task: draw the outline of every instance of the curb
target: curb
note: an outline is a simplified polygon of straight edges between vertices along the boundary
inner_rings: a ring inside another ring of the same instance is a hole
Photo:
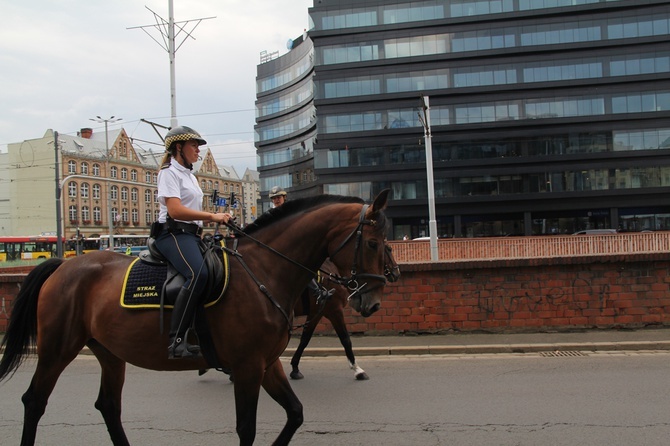
[[[513,353],[528,353],[566,351],[631,351],[654,350],[670,350],[670,341],[621,341],[617,342],[558,343],[510,344],[429,346],[356,347],[354,351],[357,357],[395,355],[445,355]],[[345,353],[341,347],[336,348],[309,348],[305,350],[302,357],[316,357],[341,356]],[[296,348],[287,348],[281,357],[292,357],[295,352]]]
[[[484,344],[462,345],[434,345],[355,347],[354,351],[357,357],[374,356],[427,355],[456,355],[479,354],[510,354],[567,351],[595,352],[600,351],[670,351],[670,341],[618,341],[614,342],[551,343],[513,344]],[[303,353],[302,357],[318,357],[343,356],[344,352],[342,346],[336,347],[323,347],[307,348]],[[293,347],[287,347],[280,357],[292,357],[297,349]],[[92,355],[91,351],[85,346],[79,354],[84,355]],[[0,354],[4,350],[0,348]]]

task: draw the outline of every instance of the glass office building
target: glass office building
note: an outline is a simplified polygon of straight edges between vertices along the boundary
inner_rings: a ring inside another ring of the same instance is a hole
[[[302,135],[309,135],[309,154],[294,157],[286,153],[297,141],[287,136],[270,151],[267,137],[258,136],[262,191],[278,182],[299,192],[355,195],[369,200],[384,187],[392,190],[388,214],[393,220],[392,238],[428,236],[428,199],[422,97],[428,97],[438,232],[440,237],[564,234],[586,229],[609,228],[631,231],[670,229],[670,1],[636,0],[478,0],[401,2],[362,0],[321,0],[309,10],[312,25],[302,51],[312,63],[308,73],[292,87],[282,90],[280,103],[302,82],[311,90],[302,105],[280,104],[275,124],[281,133],[283,123],[305,117]],[[262,67],[281,77],[288,59],[298,60],[300,45],[285,56],[259,67],[259,82],[271,76]],[[298,178],[302,163],[309,165],[313,176]],[[270,125],[262,114],[257,121],[259,131]],[[273,150],[283,161],[269,162]],[[265,104],[260,88],[257,105]]]

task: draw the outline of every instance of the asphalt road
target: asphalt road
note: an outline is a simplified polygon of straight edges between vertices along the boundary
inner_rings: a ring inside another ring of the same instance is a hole
[[[368,446],[447,445],[667,445],[670,437],[670,352],[597,352],[545,357],[539,353],[523,354],[364,357],[364,367],[371,377],[370,381],[356,381],[341,357],[305,358],[301,364],[307,379],[290,382],[305,406],[305,424],[298,430],[292,445],[364,445]],[[234,415],[233,387],[224,374],[212,371],[199,378],[196,372],[155,372],[129,367],[125,386],[123,419],[129,439],[134,445],[197,446],[237,444]],[[99,381],[99,367],[93,357],[81,356],[62,374],[38,429],[38,445],[100,445],[111,444],[100,415],[93,406]],[[12,379],[0,385],[0,437],[2,444],[17,445],[20,441],[23,408],[19,397],[27,388],[35,362],[26,362]],[[285,417],[282,409],[263,393],[259,405],[257,445],[271,444],[283,425]]]

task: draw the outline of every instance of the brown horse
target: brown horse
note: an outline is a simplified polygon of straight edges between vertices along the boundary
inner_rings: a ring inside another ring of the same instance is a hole
[[[231,280],[223,299],[206,309],[205,314],[214,342],[214,350],[222,365],[235,375],[234,387],[237,431],[241,445],[252,445],[256,436],[257,406],[261,387],[286,410],[287,422],[273,444],[287,445],[303,421],[303,407],[291,387],[279,359],[288,343],[296,299],[325,259],[330,257],[340,271],[348,271],[350,285],[358,290],[353,298],[363,314],[372,314],[379,308],[386,280],[384,276],[384,241],[387,221],[383,212],[389,193],[385,189],[370,206],[353,197],[322,196],[290,202],[262,216],[240,237],[230,264]],[[161,334],[158,311],[125,310],[119,303],[125,273],[133,257],[102,251],[68,260],[50,259],[39,265],[28,275],[16,299],[2,344],[5,348],[0,364],[0,381],[16,370],[32,346],[36,344],[38,360],[30,386],[22,397],[25,410],[21,445],[34,445],[39,421],[45,410],[49,396],[63,370],[86,345],[97,358],[102,368],[101,383],[95,407],[101,412],[114,445],[129,445],[121,420],[121,397],[127,363],[153,370],[196,370],[208,367],[205,359],[168,360],[166,347],[168,342],[166,330]]]
[[[332,279],[328,274],[337,274],[337,270],[330,260],[326,260],[320,269],[324,273],[322,285],[327,289],[332,291],[331,296],[322,303],[317,301],[317,299],[309,289],[304,290],[301,299],[298,300],[294,315],[299,316],[307,316],[306,321],[302,328],[302,332],[299,344],[291,360],[292,371],[289,376],[296,380],[305,378],[299,369],[299,362],[314,333],[317,326],[323,317],[329,320],[335,331],[345,352],[350,367],[354,372],[355,380],[366,380],[370,378],[365,371],[357,365],[349,332],[345,324],[344,309],[348,303],[351,291],[337,281]],[[398,280],[400,275],[400,269],[392,255],[391,247],[385,244],[385,257],[384,274],[389,282],[394,282]]]

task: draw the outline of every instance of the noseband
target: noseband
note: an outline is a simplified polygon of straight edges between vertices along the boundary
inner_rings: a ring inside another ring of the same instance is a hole
[[[362,235],[364,226],[376,226],[378,221],[364,218],[370,205],[363,205],[357,226],[329,256],[332,259],[337,254],[353,239],[355,239],[354,256],[349,277],[340,277],[321,270],[321,272],[327,274],[331,280],[346,286],[348,290],[352,292],[348,298],[348,300],[360,293],[363,288],[367,285],[367,280],[371,280],[380,281],[379,285],[367,289],[371,290],[385,285],[387,281],[385,275],[381,275],[365,273],[358,274],[358,263],[362,255]],[[366,280],[360,285],[359,280]]]

